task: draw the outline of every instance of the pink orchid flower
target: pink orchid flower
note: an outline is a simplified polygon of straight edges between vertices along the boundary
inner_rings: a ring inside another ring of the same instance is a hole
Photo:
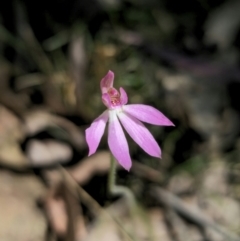
[[[94,120],[90,127],[86,131],[86,140],[89,147],[89,156],[95,153],[97,149],[104,132],[107,122],[109,122],[108,129],[108,145],[113,155],[122,167],[129,171],[132,164],[128,145],[122,126],[124,127],[126,131],[137,144],[147,153],[152,156],[160,158],[161,156],[161,150],[158,144],[150,132],[143,124],[141,121],[155,125],[170,126],[174,126],[174,124],[158,110],[150,106],[141,104],[132,104],[126,105],[128,101],[128,96],[124,89],[120,88],[119,92],[113,87],[114,77],[114,73],[110,70],[105,77],[101,81],[100,85],[102,93],[102,100],[108,109],[103,112],[98,118]]]

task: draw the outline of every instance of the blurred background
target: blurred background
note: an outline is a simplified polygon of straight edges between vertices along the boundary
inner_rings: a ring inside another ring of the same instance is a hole
[[[55,0],[48,1],[10,0],[0,2],[0,229],[0,241],[76,241],[89,240],[188,241],[213,241],[240,240],[240,130],[239,125],[240,103],[240,0],[184,0],[180,1],[166,0]],[[154,106],[172,120],[176,127],[159,127],[147,125],[162,148],[162,160],[148,156],[128,137],[133,165],[131,172],[118,168],[117,183],[127,186],[134,194],[138,203],[135,207],[129,206],[128,200],[120,197],[112,197],[107,190],[107,176],[110,158],[105,134],[95,155],[88,158],[88,149],[84,137],[85,130],[97,116],[106,109],[101,101],[100,80],[111,69],[115,74],[115,88],[124,87],[129,96],[129,103],[140,103]]]

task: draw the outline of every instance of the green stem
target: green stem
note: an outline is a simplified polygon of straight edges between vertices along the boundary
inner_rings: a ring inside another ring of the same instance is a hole
[[[125,197],[130,205],[131,209],[133,207],[136,207],[136,203],[135,198],[131,190],[128,188],[124,186],[118,185],[116,185],[116,161],[112,154],[111,153],[110,164],[110,168],[108,178],[108,185],[109,193],[114,196],[119,195],[121,195]]]

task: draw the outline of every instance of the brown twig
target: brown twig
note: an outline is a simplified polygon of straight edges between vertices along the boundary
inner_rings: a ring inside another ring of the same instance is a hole
[[[111,215],[108,211],[103,208],[80,186],[78,184],[73,178],[70,174],[70,173],[66,171],[63,167],[59,166],[61,170],[62,173],[64,173],[66,179],[67,178],[69,182],[69,183],[78,193],[82,202],[88,207],[90,211],[92,211],[95,216],[102,214],[107,216],[111,218],[117,225],[119,229],[127,240],[129,241],[133,241],[133,239],[123,227],[121,221],[117,218]]]
[[[212,221],[207,217],[199,210],[190,208],[179,198],[173,194],[159,187],[153,186],[150,190],[150,195],[158,201],[163,205],[168,207],[171,208],[184,217],[194,223],[204,228],[211,228],[215,230],[219,233],[224,236],[226,240],[233,241],[240,241],[240,237],[239,237],[235,234],[234,234],[222,227]]]
[[[150,167],[135,161],[133,161],[132,166],[132,167],[131,171],[138,176],[139,176],[148,180],[156,183],[160,183],[164,180],[164,176],[158,171]]]

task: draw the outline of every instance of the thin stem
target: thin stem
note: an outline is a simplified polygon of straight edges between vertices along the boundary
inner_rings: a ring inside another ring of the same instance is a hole
[[[110,168],[108,176],[108,189],[110,193],[110,194],[114,195],[115,193],[117,196],[117,192],[116,194],[114,188],[116,181],[116,163],[112,154],[110,154]]]
[[[116,185],[116,161],[112,154],[111,153],[110,164],[110,168],[108,178],[108,185],[109,193],[114,196],[119,195],[121,195],[125,197],[130,205],[130,208],[135,207],[136,207],[136,203],[135,198],[131,190],[128,188],[124,186],[118,185]]]

